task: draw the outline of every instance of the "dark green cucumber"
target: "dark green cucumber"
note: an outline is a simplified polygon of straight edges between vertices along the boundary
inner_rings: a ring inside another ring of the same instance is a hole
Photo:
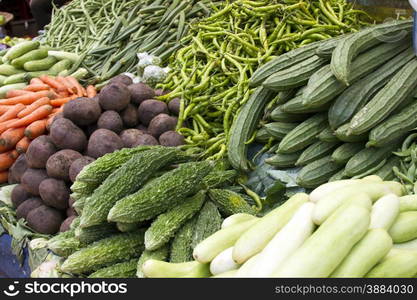
[[[285,168],[294,167],[296,162],[300,156],[302,152],[303,151],[296,151],[298,152],[288,154],[284,154],[278,153],[266,159],[265,158],[265,163],[277,168]]]
[[[291,123],[298,122],[306,120],[309,116],[310,115],[304,114],[300,114],[288,113],[283,111],[281,106],[278,106],[271,112],[270,117],[273,121],[280,122],[284,122]]]
[[[349,160],[351,158],[357,153],[364,149],[366,144],[362,143],[344,143],[335,150],[332,154],[332,160],[336,163],[343,165],[345,165]]]
[[[197,220],[197,216],[195,216],[186,222],[178,231],[173,239],[171,244],[170,255],[170,262],[175,263],[180,263],[194,260],[192,254],[193,251],[192,242],[196,224]],[[205,209],[204,208],[209,202],[207,201],[204,205],[201,211]]]
[[[326,182],[343,167],[331,161],[331,156],[329,155],[313,162],[303,167],[300,171],[296,179],[297,184],[302,187],[307,188],[314,188]]]
[[[358,135],[354,135],[349,133],[350,124],[348,123],[339,127],[335,132],[336,137],[341,141],[345,142],[350,143],[362,142],[368,140],[368,132]]]
[[[225,216],[229,216],[233,214],[242,213],[252,214],[252,215],[256,214],[256,210],[248,204],[242,196],[238,193],[225,189],[211,189],[208,193],[210,200],[217,205],[221,213]]]
[[[137,264],[138,258],[135,258],[128,261],[115,264],[98,270],[88,276],[88,278],[135,278],[136,276],[137,268]]]
[[[386,162],[383,167],[382,167],[373,174],[376,175],[380,177],[385,181],[392,180],[395,178],[395,175],[393,171],[393,167],[400,165],[401,160],[400,157],[396,156],[391,156],[393,157],[388,158]]]
[[[317,136],[320,141],[327,142],[335,142],[339,141],[334,132],[330,127],[329,125],[326,129],[325,129]]]
[[[277,122],[273,122],[265,125],[264,126],[270,136],[271,137],[277,140],[281,140],[291,131],[300,124],[298,123],[289,123]]]
[[[306,148],[299,157],[295,164],[297,166],[304,166],[309,164],[313,162],[330,154],[333,150],[340,143],[339,141],[335,142],[327,142],[319,141],[315,143]]]
[[[196,215],[197,219],[195,225],[191,245],[192,249],[193,248],[202,241],[216,232],[221,229],[221,225],[223,220],[217,207],[213,202],[207,201],[197,216]]]
[[[330,106],[330,103],[325,103],[323,106],[319,107],[308,107],[304,105],[303,104],[303,97],[302,95],[298,95],[286,103],[282,105],[281,110],[286,113],[299,114],[306,114],[318,112],[327,111]]]

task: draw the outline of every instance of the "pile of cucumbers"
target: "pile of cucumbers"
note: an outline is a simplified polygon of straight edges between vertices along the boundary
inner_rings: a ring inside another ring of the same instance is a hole
[[[237,173],[233,170],[227,170],[227,162],[223,161],[214,162],[210,161],[197,162],[178,148],[157,146],[140,146],[136,148],[126,148],[101,157],[83,169],[72,186],[74,206],[79,215],[70,226],[70,230],[53,237],[49,242],[49,248],[55,253],[66,258],[60,268],[62,272],[78,275],[105,276],[120,276],[120,270],[126,271],[122,277],[128,277],[141,276],[140,265],[148,258],[167,259],[172,262],[178,263],[192,260],[193,247],[208,236],[218,230],[224,217],[237,213],[256,214],[257,210],[251,206],[248,196],[230,187]]]
[[[256,71],[252,79],[252,84],[260,89],[276,93],[273,103],[256,135],[256,140],[269,144],[269,152],[275,154],[265,161],[276,168],[302,167],[297,179],[298,185],[307,188],[313,188],[325,182],[346,178],[361,178],[370,174],[375,174],[386,180],[394,179],[393,167],[398,163],[398,158],[391,153],[399,147],[409,131],[417,127],[417,103],[414,98],[417,85],[417,59],[412,49],[410,34],[412,21],[406,20],[377,25],[355,33],[300,48],[269,62]],[[254,106],[265,105],[266,101],[254,101]]]

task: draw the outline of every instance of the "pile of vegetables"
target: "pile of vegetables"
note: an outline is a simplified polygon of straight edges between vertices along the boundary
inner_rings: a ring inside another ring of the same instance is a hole
[[[143,264],[142,271],[146,277],[323,277],[377,277],[415,277],[417,273],[417,196],[403,196],[404,188],[400,183],[392,181],[383,181],[377,176],[369,176],[363,179],[334,181],[320,186],[310,194],[298,193],[289,199],[282,205],[261,218],[243,214],[232,215],[223,221],[221,229],[197,245],[193,252],[194,261],[176,264],[166,262],[161,259],[150,259]]]
[[[414,96],[417,85],[417,62],[410,41],[410,33],[412,21],[396,21],[375,26],[356,33],[304,47],[279,57],[259,68],[251,79],[251,84],[258,87],[259,97],[246,108],[251,111],[245,114],[245,107],[237,118],[237,125],[232,133],[229,157],[233,167],[248,170],[245,141],[251,137],[253,132],[247,129],[248,115],[252,118],[250,124],[257,120],[270,100],[275,97],[266,116],[270,119],[257,131],[256,140],[268,142],[269,151],[276,154],[265,161],[278,168],[302,167],[297,178],[297,184],[302,187],[313,188],[325,182],[345,178],[360,178],[370,174],[380,175],[385,180],[394,178],[392,167],[399,161],[391,152],[397,150],[398,145],[417,124],[414,117],[416,105]]]
[[[17,44],[24,41],[30,40],[30,38],[25,38],[15,37],[5,36],[4,38],[0,39],[0,49],[3,49],[2,47],[3,45],[5,46],[4,49],[17,45],[15,44]]]
[[[164,100],[180,97],[182,103],[177,130],[186,137],[186,142],[204,158],[215,159],[225,156],[232,123],[235,115],[248,100],[253,90],[249,88],[249,80],[259,66],[284,53],[319,40],[323,40],[343,33],[354,32],[364,23],[360,20],[361,14],[344,1],[335,0],[329,1],[286,1],[278,3],[259,0],[253,1],[240,0],[231,2],[225,1],[214,7],[212,15],[190,26],[190,34],[183,40],[184,46],[170,58],[172,72],[164,84],[158,86],[172,92],[159,98]],[[182,123],[187,119],[192,119],[193,127],[184,129]]]

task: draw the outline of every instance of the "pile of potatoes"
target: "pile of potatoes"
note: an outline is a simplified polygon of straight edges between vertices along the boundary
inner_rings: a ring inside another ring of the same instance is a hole
[[[49,129],[49,135],[43,135],[33,140],[25,154],[21,154],[9,171],[10,183],[19,183],[12,192],[12,202],[15,207],[18,218],[24,218],[32,229],[40,233],[53,234],[67,230],[72,221],[77,215],[72,206],[73,201],[70,197],[70,186],[82,168],[92,162],[97,158],[119,149],[144,145],[151,145],[178,146],[183,144],[185,138],[174,131],[177,123],[177,116],[179,112],[179,99],[172,100],[167,104],[152,98],[164,92],[155,90],[143,83],[133,84],[130,78],[123,75],[119,75],[110,81],[95,98],[77,98],[64,105],[63,112],[55,117]]]

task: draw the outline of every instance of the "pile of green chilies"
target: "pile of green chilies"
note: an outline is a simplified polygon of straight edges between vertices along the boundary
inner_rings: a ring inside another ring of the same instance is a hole
[[[114,0],[73,0],[67,5],[59,9],[55,8],[51,22],[46,28],[46,32],[43,39],[44,43],[50,47],[80,55],[80,62],[74,68],[83,67],[91,73],[87,79],[88,83],[99,83],[123,72],[135,72],[138,61],[137,53],[144,52],[159,56],[162,60],[166,59],[182,46],[179,42],[187,33],[189,27],[188,23],[193,22],[194,18],[210,15],[211,0],[198,1],[194,0],[128,0],[124,1]]]
[[[184,135],[192,153],[200,153],[202,158],[215,159],[221,158],[226,154],[228,136],[231,125],[241,106],[247,101],[252,91],[247,83],[257,67],[281,54],[310,43],[357,30],[363,25],[369,25],[360,19],[369,20],[364,12],[352,9],[352,5],[343,0],[327,0],[309,1],[289,0],[277,1],[255,0],[238,0],[236,1],[225,1],[213,8],[212,15],[191,26],[189,35],[183,39],[188,43],[171,57],[169,66],[174,70],[164,83],[157,86],[172,92],[159,98],[169,100],[178,97],[182,100],[177,130]],[[191,126],[183,128],[184,121],[189,121]]]

